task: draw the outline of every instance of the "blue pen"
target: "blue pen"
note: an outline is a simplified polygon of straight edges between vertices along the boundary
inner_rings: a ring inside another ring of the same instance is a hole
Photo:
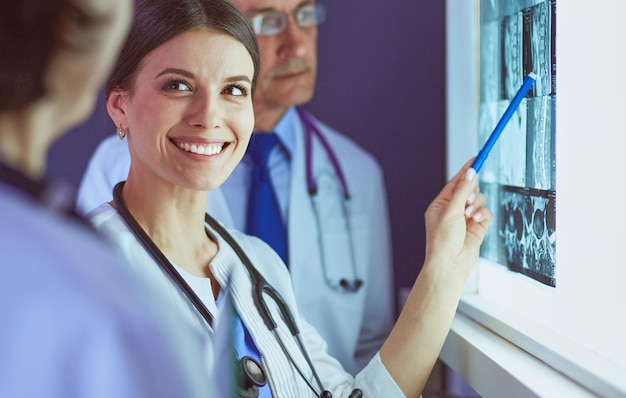
[[[478,173],[494,145],[505,127],[510,120],[528,91],[535,81],[537,76],[531,71],[525,78],[523,83],[509,105],[498,123],[483,147],[479,152],[471,167]]]

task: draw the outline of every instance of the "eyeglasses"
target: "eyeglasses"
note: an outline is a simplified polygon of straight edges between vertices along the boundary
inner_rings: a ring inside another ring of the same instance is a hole
[[[300,7],[290,14],[285,12],[275,11],[264,12],[253,17],[250,21],[254,31],[257,36],[270,36],[278,34],[282,32],[286,29],[289,15],[292,15],[296,23],[300,28],[304,28],[317,26],[324,22],[326,17],[326,9],[324,5],[315,3],[316,4],[306,4]]]

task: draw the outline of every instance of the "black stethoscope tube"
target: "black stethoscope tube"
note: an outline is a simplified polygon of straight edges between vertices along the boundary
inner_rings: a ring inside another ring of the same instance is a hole
[[[154,243],[128,210],[123,200],[121,193],[124,184],[124,180],[115,185],[113,192],[113,197],[117,210],[133,233],[151,255],[160,267],[174,282],[191,302],[207,323],[213,330],[214,318],[201,300],[186,282],[158,247]],[[267,381],[267,377],[261,365],[254,358],[247,356],[240,358],[233,347],[234,363],[234,373],[238,381],[236,389],[241,398],[257,398],[259,393],[259,388],[265,385]]]
[[[269,331],[273,334],[287,357],[302,378],[317,396],[331,398],[332,394],[324,388],[306,349],[301,341],[299,331],[292,313],[279,292],[271,285],[267,281],[256,268],[243,250],[233,237],[217,221],[207,214],[205,214],[205,220],[233,249],[246,268],[251,279],[253,301],[260,315]],[[271,297],[276,304],[283,320],[294,338],[320,389],[321,393],[316,391],[290,354],[276,331],[277,325],[265,300],[263,295],[264,293]]]
[[[205,222],[211,226],[233,249],[248,271],[252,284],[252,297],[256,307],[267,328],[272,332],[287,357],[303,379],[316,395],[325,398],[331,398],[332,394],[324,388],[309,356],[300,338],[298,329],[292,314],[284,300],[275,288],[269,284],[266,280],[254,266],[246,254],[233,237],[214,219],[205,212]],[[123,181],[116,184],[113,190],[113,199],[119,213],[142,244],[149,252],[162,269],[171,277],[207,322],[212,329],[214,319],[204,304],[173,266],[136,221],[125,205],[121,193],[125,181]],[[286,325],[295,339],[302,354],[311,370],[314,377],[322,393],[317,392],[293,359],[275,330],[277,326],[263,296],[264,293],[271,297],[275,302]]]
[[[127,208],[123,200],[121,193],[124,184],[124,180],[115,185],[113,192],[113,197],[117,210],[137,238],[151,255],[164,272],[173,279],[177,286],[179,286],[185,295],[191,302],[205,320],[213,330],[214,318],[204,304],[169,261],[134,218]]]

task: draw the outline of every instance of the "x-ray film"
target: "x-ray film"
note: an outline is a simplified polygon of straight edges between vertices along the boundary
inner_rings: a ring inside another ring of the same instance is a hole
[[[494,102],[498,100],[500,91],[500,36],[500,25],[497,19],[484,24],[481,29],[480,38],[480,58],[480,79],[481,83],[480,88],[480,97],[482,102]]]
[[[551,49],[552,43],[550,36],[552,32],[551,27],[552,20],[551,15],[551,5],[549,1],[545,1],[532,7],[523,10],[524,30],[523,28],[523,61],[525,73],[533,72],[537,75],[537,79],[534,85],[530,88],[529,96],[533,97],[538,96],[550,95],[552,87],[551,69],[552,55]]]
[[[547,190],[555,190],[555,174],[556,169],[555,152],[554,105],[555,100],[554,96],[542,96],[527,99],[527,116],[526,149],[527,153],[526,162],[526,187]]]
[[[555,286],[556,282],[555,273],[555,251],[556,243],[555,220],[555,191],[545,191],[523,188],[504,186],[500,195],[500,201],[498,232],[500,242],[504,250],[504,254],[507,264],[511,270],[522,273],[550,286]]]
[[[481,257],[496,263],[506,265],[506,259],[504,255],[504,246],[499,240],[498,228],[497,227],[500,223],[499,219],[500,215],[499,209],[501,185],[493,182],[484,182],[481,177],[479,184],[480,191],[489,199],[487,205],[493,213],[491,224],[484,238],[481,248]],[[484,170],[484,167],[481,171],[481,174]]]
[[[480,183],[481,192],[488,196],[490,200],[497,199],[496,206],[490,206],[494,215],[491,226],[481,248],[481,256],[491,261],[508,266],[510,270],[521,273],[549,286],[556,286],[555,268],[556,264],[555,257],[556,245],[555,215],[556,211],[555,192],[551,190],[540,190],[508,186],[492,183]]]
[[[499,140],[500,148],[499,170],[500,172],[499,182],[503,185],[508,185],[524,187],[526,178],[526,166],[527,152],[526,148],[527,138],[527,99],[524,99],[503,131]],[[498,105],[499,110],[497,114],[503,115],[510,101],[501,101]]]
[[[523,53],[522,38],[522,33],[523,21],[521,12],[517,12],[513,14],[504,16],[501,22],[501,35],[502,39],[500,43],[502,58],[501,80],[503,89],[501,93],[501,99],[508,100],[512,99],[522,83],[524,76],[522,68]]]
[[[478,123],[479,121],[478,134],[479,142],[483,143],[487,141],[498,121],[501,116],[498,112],[503,110],[498,106],[498,102],[486,102],[480,103],[479,110],[479,114]],[[487,162],[486,160],[480,172],[480,180],[484,182],[498,182],[500,175],[499,167],[500,151],[500,145],[495,145],[492,149]]]
[[[556,73],[555,28],[556,0],[480,0],[480,96],[478,133],[480,147],[486,141],[527,74],[534,71],[537,79],[502,133],[479,174],[480,189],[489,197],[490,207],[494,214],[494,219],[481,249],[482,256],[550,286],[556,286],[555,268],[556,264],[555,254],[556,178],[555,168],[556,160],[555,143]]]

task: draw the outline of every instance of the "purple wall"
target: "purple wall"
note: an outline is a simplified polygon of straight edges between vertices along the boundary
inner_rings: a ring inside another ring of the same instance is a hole
[[[306,107],[321,119],[354,139],[378,158],[385,172],[390,205],[395,262],[396,288],[411,286],[423,261],[425,235],[423,217],[426,207],[445,181],[444,112],[445,77],[444,2],[437,1],[377,0],[344,1],[340,0],[325,0],[328,7],[328,20],[320,29],[319,58],[319,77],[315,99]],[[115,131],[101,101],[90,118],[56,144],[51,151],[49,175],[66,179],[77,186],[89,158],[99,141]]]

